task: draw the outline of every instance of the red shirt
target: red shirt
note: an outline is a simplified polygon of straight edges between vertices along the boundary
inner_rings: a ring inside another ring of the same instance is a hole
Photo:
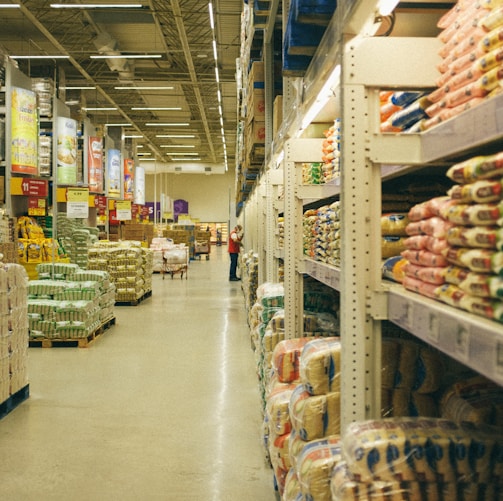
[[[238,254],[240,250],[240,243],[241,239],[237,234],[235,230],[233,230],[230,234],[229,238],[228,247],[228,252],[230,253],[234,253]]]

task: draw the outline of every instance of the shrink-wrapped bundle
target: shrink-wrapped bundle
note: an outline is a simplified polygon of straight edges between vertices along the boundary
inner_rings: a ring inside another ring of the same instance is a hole
[[[308,341],[313,338],[303,337],[280,341],[274,349],[272,357],[272,369],[277,376],[279,381],[287,383],[290,382],[298,381],[299,377],[299,363],[302,350]]]
[[[291,425],[303,440],[310,441],[330,435],[335,435],[340,433],[340,392],[335,392],[314,396],[310,394],[305,385],[300,384],[291,394],[289,410],[291,422]]]
[[[302,352],[300,367],[300,378],[306,389],[311,395],[319,395],[331,392],[338,392],[340,387],[340,368],[341,346],[339,338],[330,337],[311,340],[305,346]]]

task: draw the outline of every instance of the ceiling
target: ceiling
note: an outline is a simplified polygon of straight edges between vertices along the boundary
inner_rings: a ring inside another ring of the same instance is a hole
[[[88,117],[93,125],[128,123],[132,125],[120,129],[116,126],[108,126],[109,134],[142,135],[144,138],[130,139],[132,148],[157,159],[156,163],[190,170],[190,165],[211,166],[213,172],[225,172],[225,162],[231,170],[235,163],[237,114],[236,61],[239,57],[240,43],[242,0],[212,0],[215,30],[211,30],[208,0],[139,0],[141,8],[52,8],[50,0],[25,0],[18,9],[0,9],[0,53],[11,56],[64,55],[70,59],[17,59],[18,67],[30,77],[47,76],[57,80],[60,91],[59,97],[70,105],[72,116],[83,119]],[[219,80],[217,84],[213,44],[214,37],[216,41]],[[162,56],[157,58],[127,59],[122,56],[154,55]],[[132,88],[133,87],[169,86],[173,89],[155,90]],[[158,135],[193,135],[193,138],[163,138]],[[117,108],[109,111],[93,111],[83,109],[97,107]],[[73,86],[93,86],[93,90],[69,90]],[[119,56],[119,58],[93,59],[96,55]],[[148,108],[180,108],[176,110],[138,110]],[[110,4],[121,0],[96,0]],[[89,2],[71,0],[73,5]],[[222,137],[221,115],[223,124],[225,143]],[[159,125],[168,123],[189,125]],[[130,4],[133,0],[121,1]]]

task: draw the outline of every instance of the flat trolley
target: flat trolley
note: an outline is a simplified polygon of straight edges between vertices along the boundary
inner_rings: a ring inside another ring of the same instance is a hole
[[[186,280],[188,277],[189,251],[188,247],[183,244],[164,250],[163,252],[161,273],[163,280],[166,273],[170,274],[173,280],[175,274],[180,274],[180,278],[183,279],[184,272]]]
[[[202,240],[200,241],[196,241],[195,244],[195,257],[199,259],[201,259],[201,255],[206,255],[206,260],[209,260],[210,250],[210,241],[208,240]]]

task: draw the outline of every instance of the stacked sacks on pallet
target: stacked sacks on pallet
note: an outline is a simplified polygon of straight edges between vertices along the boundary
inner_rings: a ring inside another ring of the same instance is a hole
[[[245,306],[248,313],[257,300],[258,278],[258,256],[254,251],[250,251],[242,255],[240,262],[240,270],[242,282],[241,284],[245,299]]]
[[[393,500],[402,501],[413,499],[430,500],[471,500],[486,501],[500,499],[503,437],[499,428],[474,425],[470,423],[457,424],[449,420],[437,418],[390,418],[352,423],[347,428],[341,442],[342,461],[333,468],[331,483],[332,499],[348,501],[369,501],[377,499],[386,499],[391,495]]]
[[[28,356],[27,286],[28,279],[25,269],[20,265],[10,263],[0,264],[0,403],[5,401],[28,384],[27,360]]]

